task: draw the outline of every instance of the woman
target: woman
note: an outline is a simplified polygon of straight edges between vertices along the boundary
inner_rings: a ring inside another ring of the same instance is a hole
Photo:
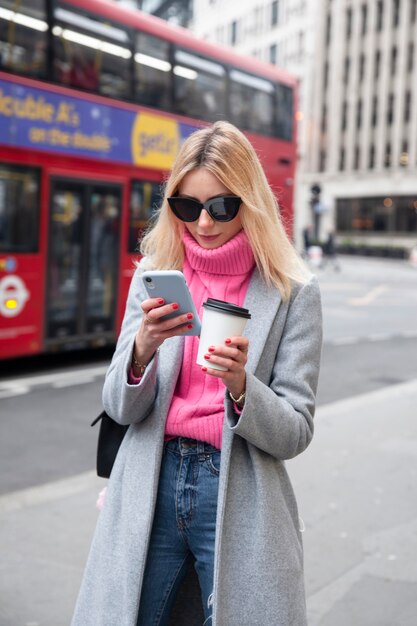
[[[201,590],[206,624],[218,626],[302,626],[306,624],[302,546],[296,500],[283,462],[305,450],[313,436],[313,418],[321,348],[321,307],[316,279],[307,274],[283,229],[276,203],[255,152],[245,136],[229,123],[219,122],[193,133],[183,144],[166,186],[165,195],[157,220],[142,242],[143,257],[133,278],[120,338],[103,387],[104,409],[120,423],[131,424],[117,457],[109,483],[105,506],[100,514],[72,626],[160,626],[168,624],[170,611],[190,557],[195,563]],[[160,318],[175,309],[174,304],[148,298],[141,284],[140,273],[149,268],[183,270],[198,311],[208,296],[249,308],[251,315],[244,336],[226,337],[223,345],[211,346],[204,368],[195,364],[199,338],[181,336],[193,321],[187,314],[166,322]],[[185,607],[176,625],[195,626]],[[212,362],[228,367],[226,372],[209,367]]]

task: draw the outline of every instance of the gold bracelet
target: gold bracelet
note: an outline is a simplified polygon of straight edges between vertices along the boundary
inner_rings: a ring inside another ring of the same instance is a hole
[[[135,353],[133,350],[132,356],[132,360],[135,367],[139,369],[139,377],[142,377],[144,373],[147,366],[147,365],[139,363],[136,358]]]
[[[231,392],[229,390],[229,396],[232,401],[241,408],[244,404],[246,393],[244,390],[237,399],[233,396]]]

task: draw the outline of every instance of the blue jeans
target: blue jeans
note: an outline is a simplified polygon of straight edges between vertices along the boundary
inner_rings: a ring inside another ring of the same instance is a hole
[[[179,437],[166,443],[162,461],[157,500],[143,582],[137,626],[164,626],[168,624],[170,614],[177,593],[185,576],[189,561],[193,556],[201,590],[206,625],[210,625],[211,608],[209,598],[213,591],[214,551],[217,503],[220,463],[220,451],[209,444]]]

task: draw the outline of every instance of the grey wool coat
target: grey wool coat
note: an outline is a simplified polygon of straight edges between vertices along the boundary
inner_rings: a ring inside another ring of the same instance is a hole
[[[296,285],[289,301],[283,302],[277,289],[266,285],[255,267],[244,304],[253,315],[244,332],[249,338],[245,407],[239,417],[226,393],[217,518],[212,626],[306,626],[302,546],[297,505],[284,462],[306,450],[313,436],[313,418],[321,352],[322,326],[320,295],[317,280],[313,276],[304,286]],[[140,265],[133,277],[119,341],[103,389],[104,409],[118,422],[131,425],[122,443],[109,481],[105,505],[99,516],[71,626],[136,626],[142,581],[156,498],[164,438],[164,425],[182,362],[183,338],[176,337],[165,341],[149,365],[139,385],[128,385],[127,378],[131,362],[134,336],[140,324],[141,302],[148,297],[140,284]],[[197,626],[185,608],[174,626]]]

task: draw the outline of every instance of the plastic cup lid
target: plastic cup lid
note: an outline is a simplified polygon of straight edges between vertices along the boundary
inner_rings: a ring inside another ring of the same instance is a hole
[[[239,306],[232,303],[227,302],[211,298],[208,298],[204,304],[203,302],[203,307],[220,312],[250,319],[251,317],[248,309]]]

